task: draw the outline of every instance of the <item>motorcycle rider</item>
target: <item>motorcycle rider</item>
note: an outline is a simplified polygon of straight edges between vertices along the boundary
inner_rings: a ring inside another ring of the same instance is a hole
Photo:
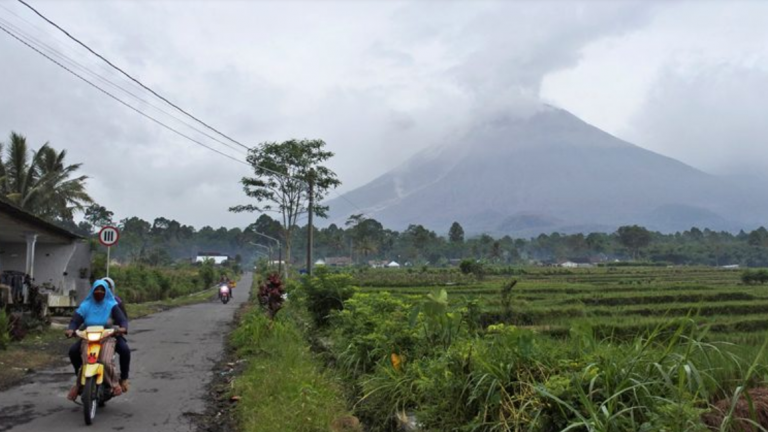
[[[116,337],[115,352],[119,355],[120,371],[121,371],[120,384],[122,392],[128,392],[130,388],[129,376],[131,357],[131,351],[123,334]],[[128,314],[123,301],[116,293],[116,285],[113,279],[108,277],[101,279],[106,282],[115,298],[118,306],[128,321]]]
[[[225,275],[221,275],[219,283],[219,286],[223,285],[227,285],[229,293],[230,298],[233,298],[233,292],[234,290],[231,282],[227,276]]]
[[[114,324],[118,326],[118,334],[127,334],[128,328],[128,323],[127,319],[119,307],[109,287],[108,283],[103,280],[97,280],[93,285],[87,297],[80,305],[73,316],[65,334],[69,338],[73,337],[76,330],[82,326],[106,326],[111,317]],[[76,380],[79,376],[79,371],[82,366],[81,341],[77,340],[69,349],[69,357],[75,371]],[[74,401],[78,397],[79,386],[77,382],[69,391],[67,398]],[[117,385],[112,389],[116,396],[122,393],[122,385]]]

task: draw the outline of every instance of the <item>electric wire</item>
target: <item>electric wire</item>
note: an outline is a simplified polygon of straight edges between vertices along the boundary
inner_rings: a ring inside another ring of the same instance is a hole
[[[162,122],[134,107],[106,90],[105,90],[71,69],[27,42],[15,34],[3,25],[0,25],[0,30],[6,33],[10,36],[36,52],[58,66],[122,105],[168,130],[194,143],[217,153],[236,162],[249,166],[252,165],[244,161],[205,144]]]
[[[78,44],[102,60],[116,70],[143,88],[173,107],[199,123],[223,137],[244,148],[249,151],[250,148],[199,119],[187,111],[172,102],[129,74],[109,60],[94,50],[47,17],[23,0],[17,0],[22,4],[48,23],[56,28]]]

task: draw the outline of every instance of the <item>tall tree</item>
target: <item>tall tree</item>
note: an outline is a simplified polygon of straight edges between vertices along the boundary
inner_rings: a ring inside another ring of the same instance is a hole
[[[382,224],[374,219],[368,218],[361,214],[349,216],[346,224],[349,228],[351,235],[354,240],[354,247],[359,252],[361,257],[365,260],[372,254],[377,252],[384,235],[384,229]]]
[[[636,259],[638,252],[643,248],[649,245],[652,238],[652,233],[645,228],[637,225],[633,225],[631,226],[623,226],[618,229],[617,233],[620,243],[628,249],[629,249],[632,254],[632,258]]]
[[[464,242],[464,235],[465,235],[463,227],[457,222],[453,222],[449,230],[449,242],[453,244],[460,244]]]
[[[299,216],[308,212],[308,183],[313,182],[315,199],[312,211],[319,217],[327,217],[328,207],[320,204],[329,190],[341,184],[334,172],[321,164],[333,156],[332,152],[324,150],[325,142],[321,140],[289,140],[281,143],[275,142],[266,142],[250,150],[247,159],[253,169],[254,177],[244,177],[241,181],[245,194],[255,200],[255,204],[238,205],[230,208],[231,212],[265,212],[270,211],[279,213],[282,218],[282,231],[288,262],[291,255],[291,241]]]

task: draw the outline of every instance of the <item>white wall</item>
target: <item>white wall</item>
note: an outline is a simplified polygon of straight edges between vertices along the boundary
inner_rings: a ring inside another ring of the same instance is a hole
[[[80,241],[65,245],[57,244],[45,244],[37,243],[35,248],[34,283],[40,286],[46,283],[50,285],[61,295],[67,295],[72,289],[77,292],[78,301],[83,299],[88,292],[90,271],[90,249],[87,243]],[[0,271],[8,270],[25,271],[26,267],[26,244],[22,243],[0,244],[0,261]],[[87,268],[86,279],[80,279],[80,268]]]

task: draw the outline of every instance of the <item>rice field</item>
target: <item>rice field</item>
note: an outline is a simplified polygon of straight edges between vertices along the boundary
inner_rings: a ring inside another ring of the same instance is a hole
[[[711,339],[743,345],[745,349],[760,346],[768,335],[768,286],[741,284],[741,271],[707,267],[609,267],[587,269],[523,268],[513,276],[492,276],[480,281],[454,271],[425,272],[400,270],[383,270],[355,275],[361,290],[366,292],[387,291],[396,295],[409,296],[423,295],[439,287],[445,288],[453,302],[475,301],[481,311],[481,321],[487,325],[498,321],[502,315],[501,287],[512,278],[518,281],[512,291],[512,322],[554,336],[565,335],[572,326],[587,324],[601,337],[630,338],[672,320],[689,317],[702,326],[709,326]]]

